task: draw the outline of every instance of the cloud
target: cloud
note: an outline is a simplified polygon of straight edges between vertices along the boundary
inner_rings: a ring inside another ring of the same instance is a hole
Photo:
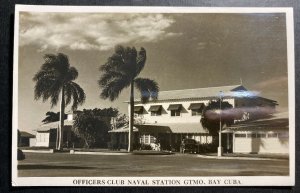
[[[206,44],[208,43],[205,42],[199,42],[197,45],[197,49],[201,49],[199,50],[204,49],[206,48]]]
[[[266,80],[262,82],[257,83],[255,86],[256,87],[260,89],[269,88],[273,87],[274,88],[279,87],[283,87],[287,88],[288,81],[288,77],[286,76],[280,76],[282,77],[277,77]]]
[[[171,17],[160,14],[113,14],[107,13],[103,14],[89,13],[31,13],[25,12],[20,14],[20,46],[33,45],[38,46],[40,51],[51,48],[52,49],[56,49],[65,48],[73,50],[107,50],[112,48],[117,44],[133,44],[139,42],[156,42],[163,39],[182,35],[179,33],[169,32],[168,29],[175,21]]]

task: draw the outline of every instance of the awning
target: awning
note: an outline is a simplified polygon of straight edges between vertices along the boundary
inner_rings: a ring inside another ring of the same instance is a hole
[[[205,106],[204,103],[191,103],[189,107],[188,106],[188,110],[202,110],[204,107]]]
[[[167,126],[157,125],[135,125],[136,128],[138,128],[138,131],[144,133],[171,133],[171,129]]]
[[[162,105],[152,105],[154,106],[150,106],[149,111],[154,112],[155,112],[159,111],[162,107]]]
[[[123,127],[125,128],[114,129],[107,132],[111,133],[128,133],[129,132],[129,128],[128,127]],[[135,127],[133,127],[133,132],[138,132],[138,129]]]
[[[200,133],[198,134],[208,133],[208,130],[204,128],[203,127],[201,123],[170,123],[168,124],[167,124],[171,130],[172,133],[183,133],[181,134],[187,133],[191,133],[189,134],[196,133]]]
[[[134,106],[134,112],[142,112],[143,110],[143,106]]]
[[[182,106],[182,104],[173,104],[169,105],[169,106],[167,110],[180,110]]]
[[[200,133],[198,134],[208,133],[208,130],[203,128],[201,123],[171,123],[167,124],[161,124],[157,125],[155,124],[151,125],[149,124],[135,125],[133,130],[134,132],[147,133],[165,133],[190,134],[194,133],[192,134]],[[117,129],[113,130],[110,130],[109,133],[115,133],[128,132],[128,127],[126,128]]]

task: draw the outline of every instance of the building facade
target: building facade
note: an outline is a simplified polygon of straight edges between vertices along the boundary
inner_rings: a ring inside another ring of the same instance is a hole
[[[227,133],[232,134],[233,138],[233,152],[238,153],[278,153],[289,154],[289,120],[287,111],[282,113],[276,113],[268,117],[261,119],[247,121],[247,120],[236,123],[224,129],[223,133]]]
[[[241,109],[248,110],[251,114],[251,110],[256,109],[266,109],[273,112],[277,104],[276,101],[256,96],[252,96],[250,91],[241,85],[234,85],[232,86],[228,86],[204,88],[190,89],[181,90],[161,91],[158,98],[154,100],[150,99],[148,103],[143,103],[139,100],[135,101],[134,111],[135,115],[134,134],[134,144],[147,144],[155,147],[155,144],[159,144],[162,149],[178,151],[181,141],[186,138],[194,139],[198,144],[203,145],[211,144],[216,141],[217,136],[212,136],[208,130],[202,126],[201,120],[204,107],[208,105],[210,101],[215,101],[220,99],[224,102],[228,102],[234,109]],[[127,147],[128,137],[128,128],[124,127],[109,131],[120,147]],[[228,132],[221,135],[224,135],[223,146],[226,146],[227,150],[233,152],[233,132]],[[244,119],[248,118],[246,113]],[[128,111],[130,107],[128,103]]]
[[[36,131],[35,142],[35,146],[38,147],[45,147],[54,148],[56,147],[57,137],[57,130],[59,126],[60,122],[59,121],[55,121],[55,122],[46,123],[41,125]],[[67,147],[71,147],[72,145],[72,135],[73,117],[73,113],[69,113],[66,120],[64,120],[64,126],[63,133],[64,131],[63,138],[63,146]]]

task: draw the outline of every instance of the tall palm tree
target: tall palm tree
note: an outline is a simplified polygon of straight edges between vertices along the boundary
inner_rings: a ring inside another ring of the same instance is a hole
[[[58,150],[62,150],[63,137],[64,119],[65,111],[65,107],[72,102],[72,110],[76,110],[78,106],[83,104],[85,100],[85,94],[83,90],[77,83],[73,82],[78,76],[78,72],[75,67],[70,67],[68,56],[59,52],[57,55],[53,54],[46,54],[44,57],[45,62],[42,65],[40,69],[34,76],[33,81],[36,82],[34,91],[35,97],[35,101],[41,98],[44,102],[49,99],[51,103],[51,107],[56,106],[58,102],[60,97],[60,123],[59,127],[57,131],[57,143],[56,147]]]
[[[109,98],[109,100],[113,101],[117,99],[122,90],[130,86],[130,106],[129,119],[128,150],[130,153],[133,149],[132,144],[133,146],[133,125],[134,119],[133,115],[134,111],[134,87],[140,91],[141,95],[141,102],[147,102],[150,98],[155,99],[157,98],[159,90],[158,84],[153,80],[145,78],[138,78],[138,76],[144,67],[146,60],[146,50],[142,47],[138,52],[134,47],[130,48],[131,47],[115,46],[115,52],[112,56],[108,58],[107,62],[100,67],[100,71],[103,72],[98,83],[101,89],[102,87],[101,97],[105,99]]]

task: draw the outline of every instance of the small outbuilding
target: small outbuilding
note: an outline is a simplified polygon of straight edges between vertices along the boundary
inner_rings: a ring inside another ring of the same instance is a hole
[[[33,144],[34,140],[31,140],[35,138],[35,136],[34,135],[24,131],[20,131],[20,134],[18,144],[19,147],[27,147],[35,145]]]

